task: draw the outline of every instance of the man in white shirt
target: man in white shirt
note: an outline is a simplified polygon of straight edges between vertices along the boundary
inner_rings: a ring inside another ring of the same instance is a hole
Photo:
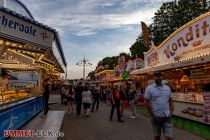
[[[163,85],[162,82],[162,76],[161,72],[155,72],[154,75],[155,84],[150,85],[146,88],[145,95],[144,94],[145,102],[146,106],[151,116],[151,119],[154,131],[155,138],[153,139],[158,140],[160,140],[161,136],[161,128],[163,131],[164,136],[165,134],[166,140],[172,140],[173,138],[173,129],[172,122],[171,118],[173,110],[173,104],[171,95],[171,91],[169,87],[167,85]]]

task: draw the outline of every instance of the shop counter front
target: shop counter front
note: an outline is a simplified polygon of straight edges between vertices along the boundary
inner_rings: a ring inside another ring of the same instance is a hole
[[[174,93],[172,94],[174,105],[174,110],[173,115],[177,116],[191,120],[206,124],[210,125],[210,123],[204,121],[204,102],[203,95],[201,94],[194,94],[178,93]]]
[[[5,137],[4,136],[4,130],[15,130],[20,128],[21,127],[32,118],[41,111],[43,110],[43,100],[42,96],[38,96],[40,97],[32,97],[14,102],[6,104],[6,105],[0,107],[0,140],[3,140],[7,138]]]

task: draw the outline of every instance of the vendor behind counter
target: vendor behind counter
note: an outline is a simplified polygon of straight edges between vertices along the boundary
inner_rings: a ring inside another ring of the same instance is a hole
[[[6,71],[4,70],[1,71],[0,82],[0,87],[4,89],[5,90],[9,89],[8,88],[8,75]]]

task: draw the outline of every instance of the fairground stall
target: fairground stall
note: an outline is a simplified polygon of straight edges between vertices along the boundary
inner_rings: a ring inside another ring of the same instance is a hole
[[[144,61],[142,59],[138,58],[137,58],[133,60],[130,60],[127,62],[126,71],[130,72],[129,73],[128,78],[129,76],[129,79],[133,82],[130,84],[134,85],[134,86],[136,89],[138,94],[142,94],[144,85],[144,83],[140,77],[145,76],[145,75],[138,74],[134,75],[129,74],[136,70],[140,69],[144,67]]]
[[[43,109],[42,96],[42,82],[43,78],[50,77],[59,77],[59,74],[64,72],[66,64],[60,40],[57,32],[53,29],[36,21],[26,7],[20,2],[16,0],[0,0],[0,122],[0,139],[5,139],[4,134],[4,130],[10,130],[17,129],[24,125],[29,120]]]
[[[209,110],[210,101],[208,97],[206,101],[204,101],[204,91],[203,89],[206,84],[210,82],[210,19],[210,13],[208,12],[198,17],[181,27],[173,33],[157,47],[152,47],[149,51],[144,53],[145,68],[135,71],[131,74],[148,74],[144,78],[146,85],[152,84],[152,77],[153,79],[152,73],[155,71],[162,71],[164,75],[164,84],[168,84],[171,89],[173,93],[173,97],[175,108],[174,115],[192,120],[206,124],[210,124],[210,108]]]
[[[127,63],[124,56],[120,56],[118,59],[118,63],[114,68],[114,70],[102,70],[102,71],[95,74],[94,76],[95,82],[101,83],[101,84],[109,86],[113,86],[115,84],[124,85],[122,84],[126,82],[131,84],[135,86],[138,91],[139,89],[139,93],[140,91],[142,86],[140,85],[142,84],[140,80],[142,79],[138,78],[141,75],[131,75],[129,74],[135,70],[140,69],[144,67],[144,62],[142,59],[138,58],[137,58],[133,60],[129,60]],[[102,65],[101,67],[103,67]]]
[[[126,88],[133,88],[137,90],[137,95],[139,95],[139,105],[142,105],[142,99],[143,87],[146,85],[142,85],[146,83],[144,83],[140,77],[142,76],[140,75],[130,75],[131,72],[135,70],[140,69],[144,67],[144,62],[142,59],[138,58],[137,58],[133,60],[129,60],[127,63],[124,56],[120,56],[118,59],[118,65],[115,66],[114,70],[104,70],[95,74],[94,77],[96,81],[94,81],[100,84],[102,88],[105,87],[114,87],[112,86],[117,85],[121,86],[125,85],[129,86]]]

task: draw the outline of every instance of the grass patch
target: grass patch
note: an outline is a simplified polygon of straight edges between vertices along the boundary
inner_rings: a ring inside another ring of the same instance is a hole
[[[178,128],[180,128],[195,134],[208,139],[210,138],[210,126],[205,124],[200,123],[195,121],[190,120],[175,116],[174,115],[172,119],[173,121],[173,125]],[[145,107],[140,107],[142,108],[137,109],[137,112],[146,117],[149,117],[150,116],[149,113]]]

